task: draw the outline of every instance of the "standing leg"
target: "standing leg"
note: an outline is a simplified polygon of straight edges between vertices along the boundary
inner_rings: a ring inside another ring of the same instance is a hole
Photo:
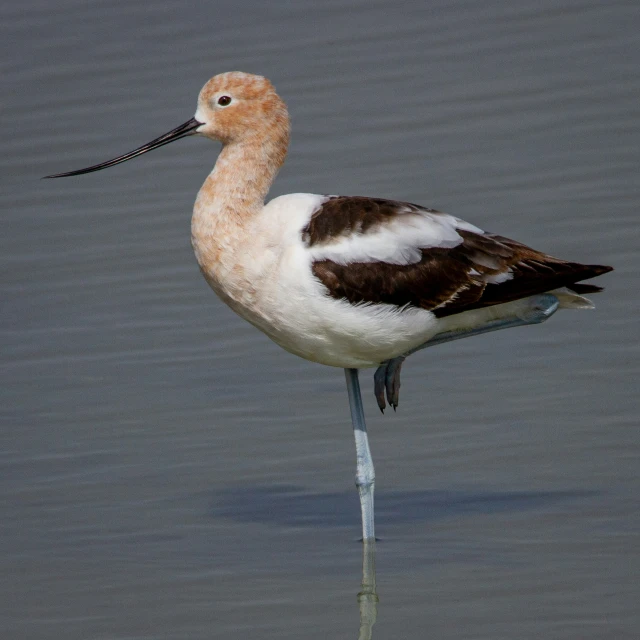
[[[364,542],[363,547],[363,567],[362,586],[361,590],[358,594],[358,600],[360,611],[360,626],[358,640],[371,640],[372,636],[372,628],[376,621],[377,615],[377,605],[379,601],[376,590],[375,547],[375,542]]]
[[[362,518],[363,542],[371,542],[375,540],[374,525],[374,489],[375,475],[373,463],[369,447],[357,369],[345,369],[345,374],[355,440],[357,460],[356,479],[356,485],[358,489],[360,498]]]

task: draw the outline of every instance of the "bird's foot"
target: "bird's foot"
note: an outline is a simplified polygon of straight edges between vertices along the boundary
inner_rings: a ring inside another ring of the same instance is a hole
[[[401,367],[406,357],[401,356],[396,358],[386,361],[379,366],[374,375],[374,392],[377,403],[382,413],[386,407],[385,396],[388,403],[395,411],[399,403],[400,377]]]

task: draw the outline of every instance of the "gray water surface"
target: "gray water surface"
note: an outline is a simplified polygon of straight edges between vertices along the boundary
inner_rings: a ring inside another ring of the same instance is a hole
[[[1,386],[0,638],[14,639],[357,638],[362,564],[353,444],[343,373],[286,354],[220,303],[201,277],[190,248],[189,216],[196,191],[215,161],[218,147],[194,137],[108,171],[59,181],[40,181],[42,175],[83,167],[130,150],[192,117],[201,84],[216,73],[236,69],[267,75],[289,105],[294,127],[290,156],[270,195],[302,191],[397,198],[432,206],[566,259],[614,265],[594,312],[560,312],[544,325],[502,332],[420,352],[405,364],[399,411],[381,417],[374,402],[370,371],[361,379],[377,475],[377,638],[614,639],[639,637],[638,319],[640,12],[634,2],[330,2],[94,2],[29,0],[0,6],[2,89]]]

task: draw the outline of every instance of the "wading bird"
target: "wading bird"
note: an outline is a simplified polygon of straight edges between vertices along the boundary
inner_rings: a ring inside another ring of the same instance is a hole
[[[308,360],[345,369],[357,454],[356,484],[360,494],[364,542],[374,540],[374,468],[368,444],[358,377],[358,369],[375,367],[374,392],[379,407],[398,406],[401,364],[406,356],[421,348],[502,328],[542,322],[559,308],[589,308],[593,305],[580,294],[598,292],[600,287],[577,283],[610,271],[612,267],[580,264],[557,259],[512,240],[486,232],[451,215],[414,204],[376,198],[297,193],[278,197],[265,204],[265,198],[288,150],[290,123],[286,105],[266,78],[233,71],[216,75],[205,84],[199,95],[195,116],[175,129],[129,153],[84,169],[47,176],[51,178],[79,175],[112,166],[194,133],[223,143],[216,163],[197,195],[192,218],[192,244],[202,273],[216,294],[235,311],[286,350]]]

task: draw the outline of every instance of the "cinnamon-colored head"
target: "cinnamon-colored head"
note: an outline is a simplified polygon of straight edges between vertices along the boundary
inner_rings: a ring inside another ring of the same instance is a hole
[[[277,94],[272,84],[264,77],[241,72],[227,72],[215,76],[206,83],[199,94],[198,103],[195,119],[203,124],[197,130],[198,134],[220,141],[224,144],[247,141],[248,139],[266,134],[271,138],[283,138],[288,142],[289,128],[289,118],[286,105]]]
[[[215,76],[208,81],[200,92],[195,117],[169,132],[134,150],[112,159],[83,169],[45,176],[51,178],[73,176],[97,171],[125,162],[178,139],[197,134],[228,144],[239,143],[246,148],[261,149],[267,162],[278,168],[284,160],[289,140],[290,123],[286,105],[277,94],[272,84],[265,77],[239,72],[227,72]]]

